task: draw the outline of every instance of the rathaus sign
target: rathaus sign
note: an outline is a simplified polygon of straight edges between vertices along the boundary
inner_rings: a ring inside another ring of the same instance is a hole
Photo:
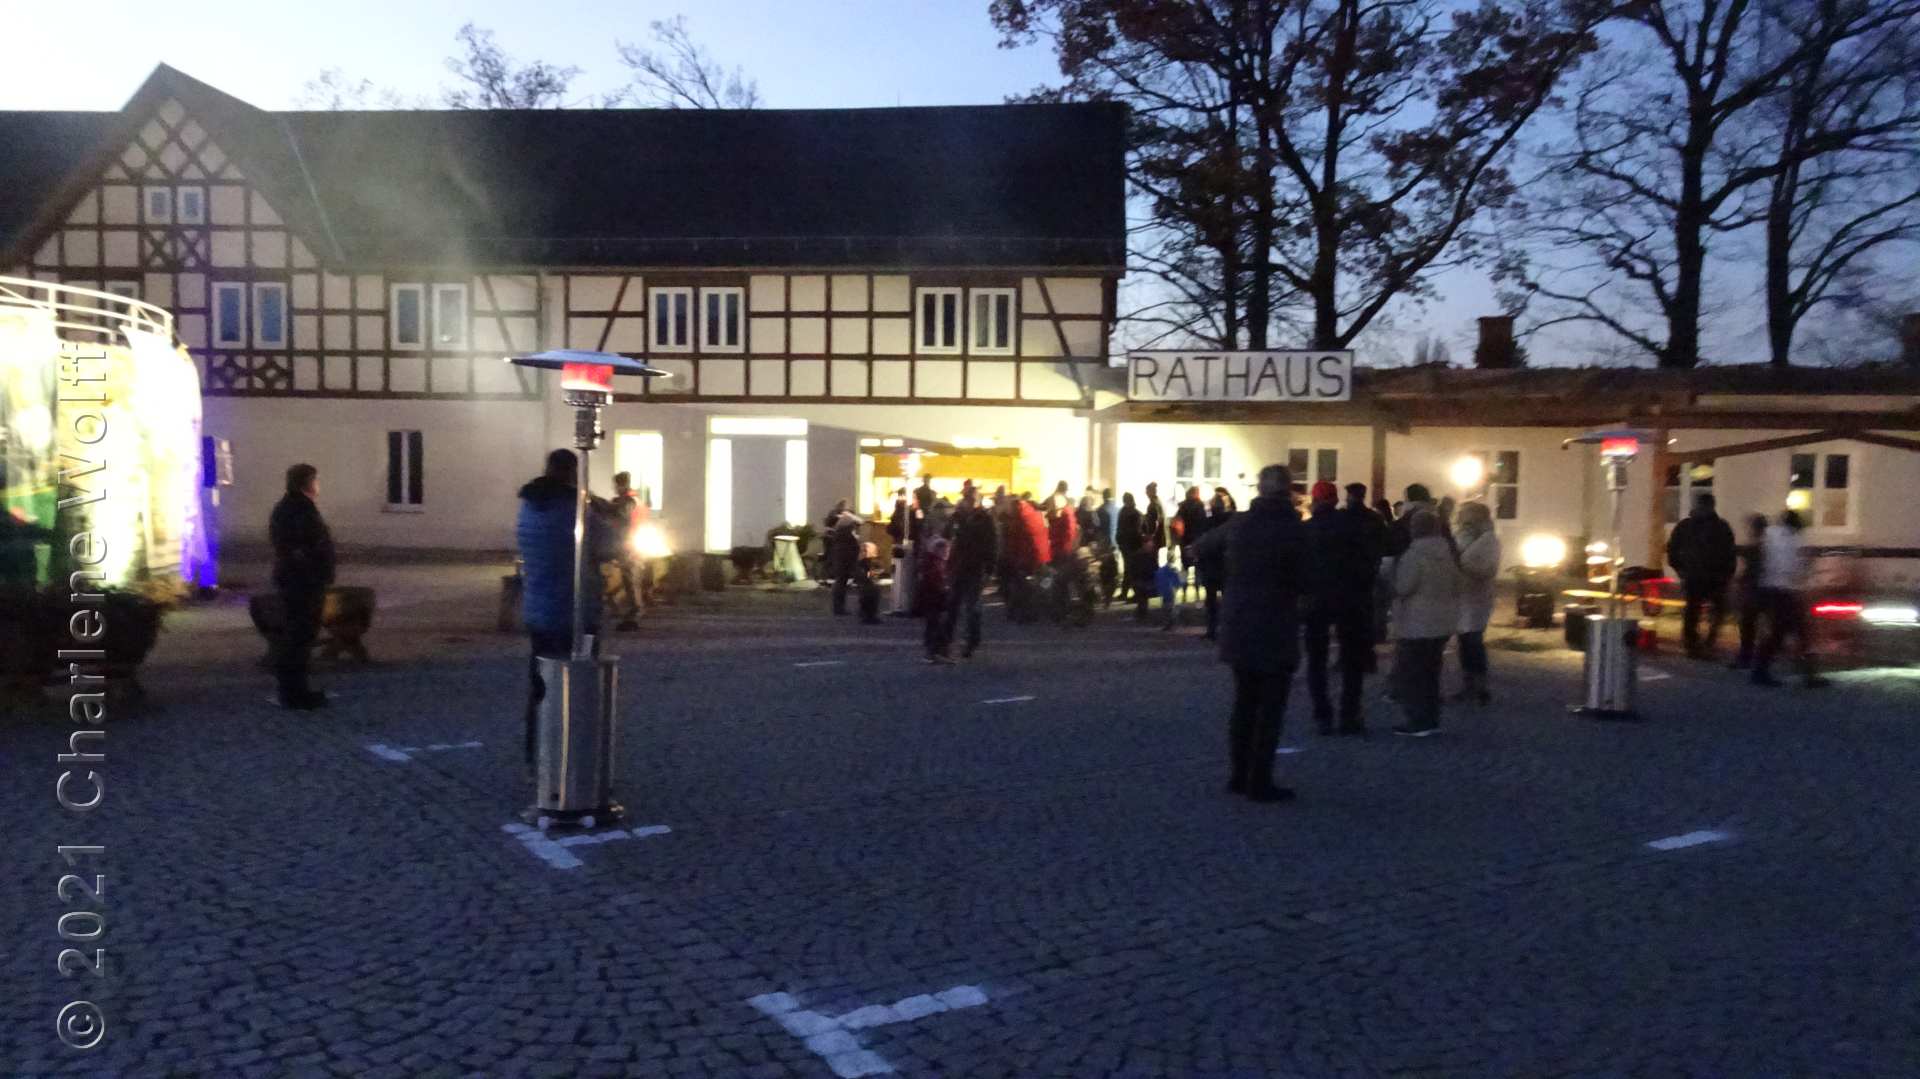
[[[1128,356],[1128,398],[1135,401],[1327,402],[1351,400],[1353,376],[1353,352],[1347,349],[1256,352],[1134,352]]]

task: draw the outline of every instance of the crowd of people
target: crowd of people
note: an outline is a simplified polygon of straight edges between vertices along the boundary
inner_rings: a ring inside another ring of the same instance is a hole
[[[1683,599],[1682,634],[1686,654],[1697,659],[1710,659],[1730,606],[1738,607],[1738,651],[1731,665],[1738,670],[1749,670],[1754,685],[1779,686],[1772,673],[1774,659],[1789,642],[1804,685],[1816,689],[1829,684],[1819,673],[1809,635],[1807,604],[1808,561],[1802,537],[1805,524],[1798,512],[1788,508],[1772,521],[1760,513],[1747,518],[1747,544],[1738,544],[1731,525],[1718,515],[1714,495],[1697,495],[1688,516],[1676,525],[1667,541],[1667,559],[1681,579]]]

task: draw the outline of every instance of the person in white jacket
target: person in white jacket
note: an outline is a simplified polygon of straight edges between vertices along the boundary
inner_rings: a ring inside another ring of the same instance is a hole
[[[1462,687],[1452,700],[1490,704],[1488,655],[1483,637],[1495,606],[1495,584],[1500,568],[1502,551],[1490,510],[1484,502],[1469,502],[1460,506],[1454,535],[1459,547],[1459,566],[1462,574],[1461,613],[1458,629],[1458,652],[1462,675]]]
[[[1805,598],[1806,562],[1800,533],[1804,525],[1796,511],[1786,510],[1766,532],[1761,543],[1761,569],[1758,607],[1767,617],[1768,630],[1755,655],[1751,680],[1755,685],[1774,686],[1779,684],[1771,675],[1772,660],[1788,636],[1794,637],[1796,658],[1807,688],[1820,688],[1829,683],[1817,673],[1814,658],[1809,647]]]
[[[1461,573],[1435,513],[1427,508],[1413,514],[1409,523],[1410,545],[1396,561],[1394,573],[1395,605],[1392,617],[1397,649],[1393,674],[1398,702],[1407,715],[1407,721],[1393,730],[1398,735],[1423,738],[1438,732],[1441,706],[1440,677],[1445,644],[1457,631],[1460,620]]]

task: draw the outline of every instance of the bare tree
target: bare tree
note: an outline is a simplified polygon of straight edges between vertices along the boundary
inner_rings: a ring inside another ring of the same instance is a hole
[[[1908,0],[1824,0],[1833,14],[1820,31],[1766,50],[1760,40],[1767,21],[1750,0],[1630,0],[1615,9],[1616,47],[1606,61],[1590,68],[1577,91],[1570,138],[1549,149],[1539,187],[1550,193],[1529,213],[1530,240],[1546,253],[1541,259],[1507,261],[1502,273],[1520,284],[1525,300],[1545,299],[1548,309],[1529,331],[1574,322],[1602,326],[1664,367],[1691,368],[1701,361],[1702,320],[1709,307],[1707,264],[1711,239],[1758,225],[1767,218],[1765,187],[1786,169],[1846,147],[1860,132],[1823,131],[1786,150],[1755,119],[1807,66],[1816,48],[1840,48],[1883,27]],[[1653,320],[1635,314],[1652,306]]]
[[[337,67],[324,70],[304,84],[302,91],[294,99],[295,107],[317,110],[349,110],[396,109],[408,107],[408,103],[400,93],[389,87],[382,87],[365,78],[355,79]]]
[[[444,104],[453,109],[530,109],[567,107],[569,86],[582,70],[576,66],[560,66],[537,60],[518,65],[495,43],[493,33],[468,21],[455,35],[466,53],[446,59],[446,68],[464,84],[443,91]]]
[[[1920,3],[1881,4],[1880,15],[1897,15],[1871,32],[1844,38],[1851,0],[1788,1],[1769,5],[1765,38],[1802,49],[1803,61],[1786,88],[1763,109],[1767,130],[1777,135],[1782,166],[1770,181],[1764,227],[1766,268],[1764,288],[1770,361],[1779,367],[1789,364],[1796,332],[1804,317],[1823,305],[1856,312],[1871,307],[1885,278],[1874,257],[1882,251],[1920,242]]]
[[[1314,348],[1347,347],[1396,299],[1424,297],[1437,273],[1490,255],[1481,217],[1516,194],[1507,167],[1516,135],[1550,100],[1559,78],[1594,47],[1589,0],[1484,0],[1470,9],[1434,0],[994,0],[990,12],[1010,45],[1046,36],[1059,57],[1069,97],[1123,100],[1152,119],[1167,118],[1193,137],[1186,149],[1197,161],[1209,145],[1231,145],[1216,156],[1227,176],[1199,201],[1216,217],[1220,200],[1230,200],[1234,243],[1215,245],[1222,263],[1221,297],[1237,295],[1230,264],[1243,258],[1247,280],[1244,322],[1250,347],[1262,348],[1282,306],[1304,305]],[[1178,234],[1204,235],[1215,226],[1143,180],[1145,155],[1136,152],[1134,178]]]
[[[633,95],[651,104],[671,108],[717,109],[751,109],[763,106],[756,81],[745,77],[740,67],[726,69],[690,38],[684,15],[665,20],[656,20],[648,24],[655,44],[653,49],[617,42],[620,61],[630,69]]]

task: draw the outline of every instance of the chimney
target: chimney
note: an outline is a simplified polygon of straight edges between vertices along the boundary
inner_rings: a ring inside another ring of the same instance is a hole
[[[1478,318],[1479,340],[1473,357],[1474,367],[1490,369],[1519,367],[1524,365],[1524,356],[1514,342],[1514,320],[1512,316],[1501,315]]]
[[[1908,366],[1920,367],[1920,312],[1911,312],[1902,317],[1900,325],[1901,353],[1903,362]]]

